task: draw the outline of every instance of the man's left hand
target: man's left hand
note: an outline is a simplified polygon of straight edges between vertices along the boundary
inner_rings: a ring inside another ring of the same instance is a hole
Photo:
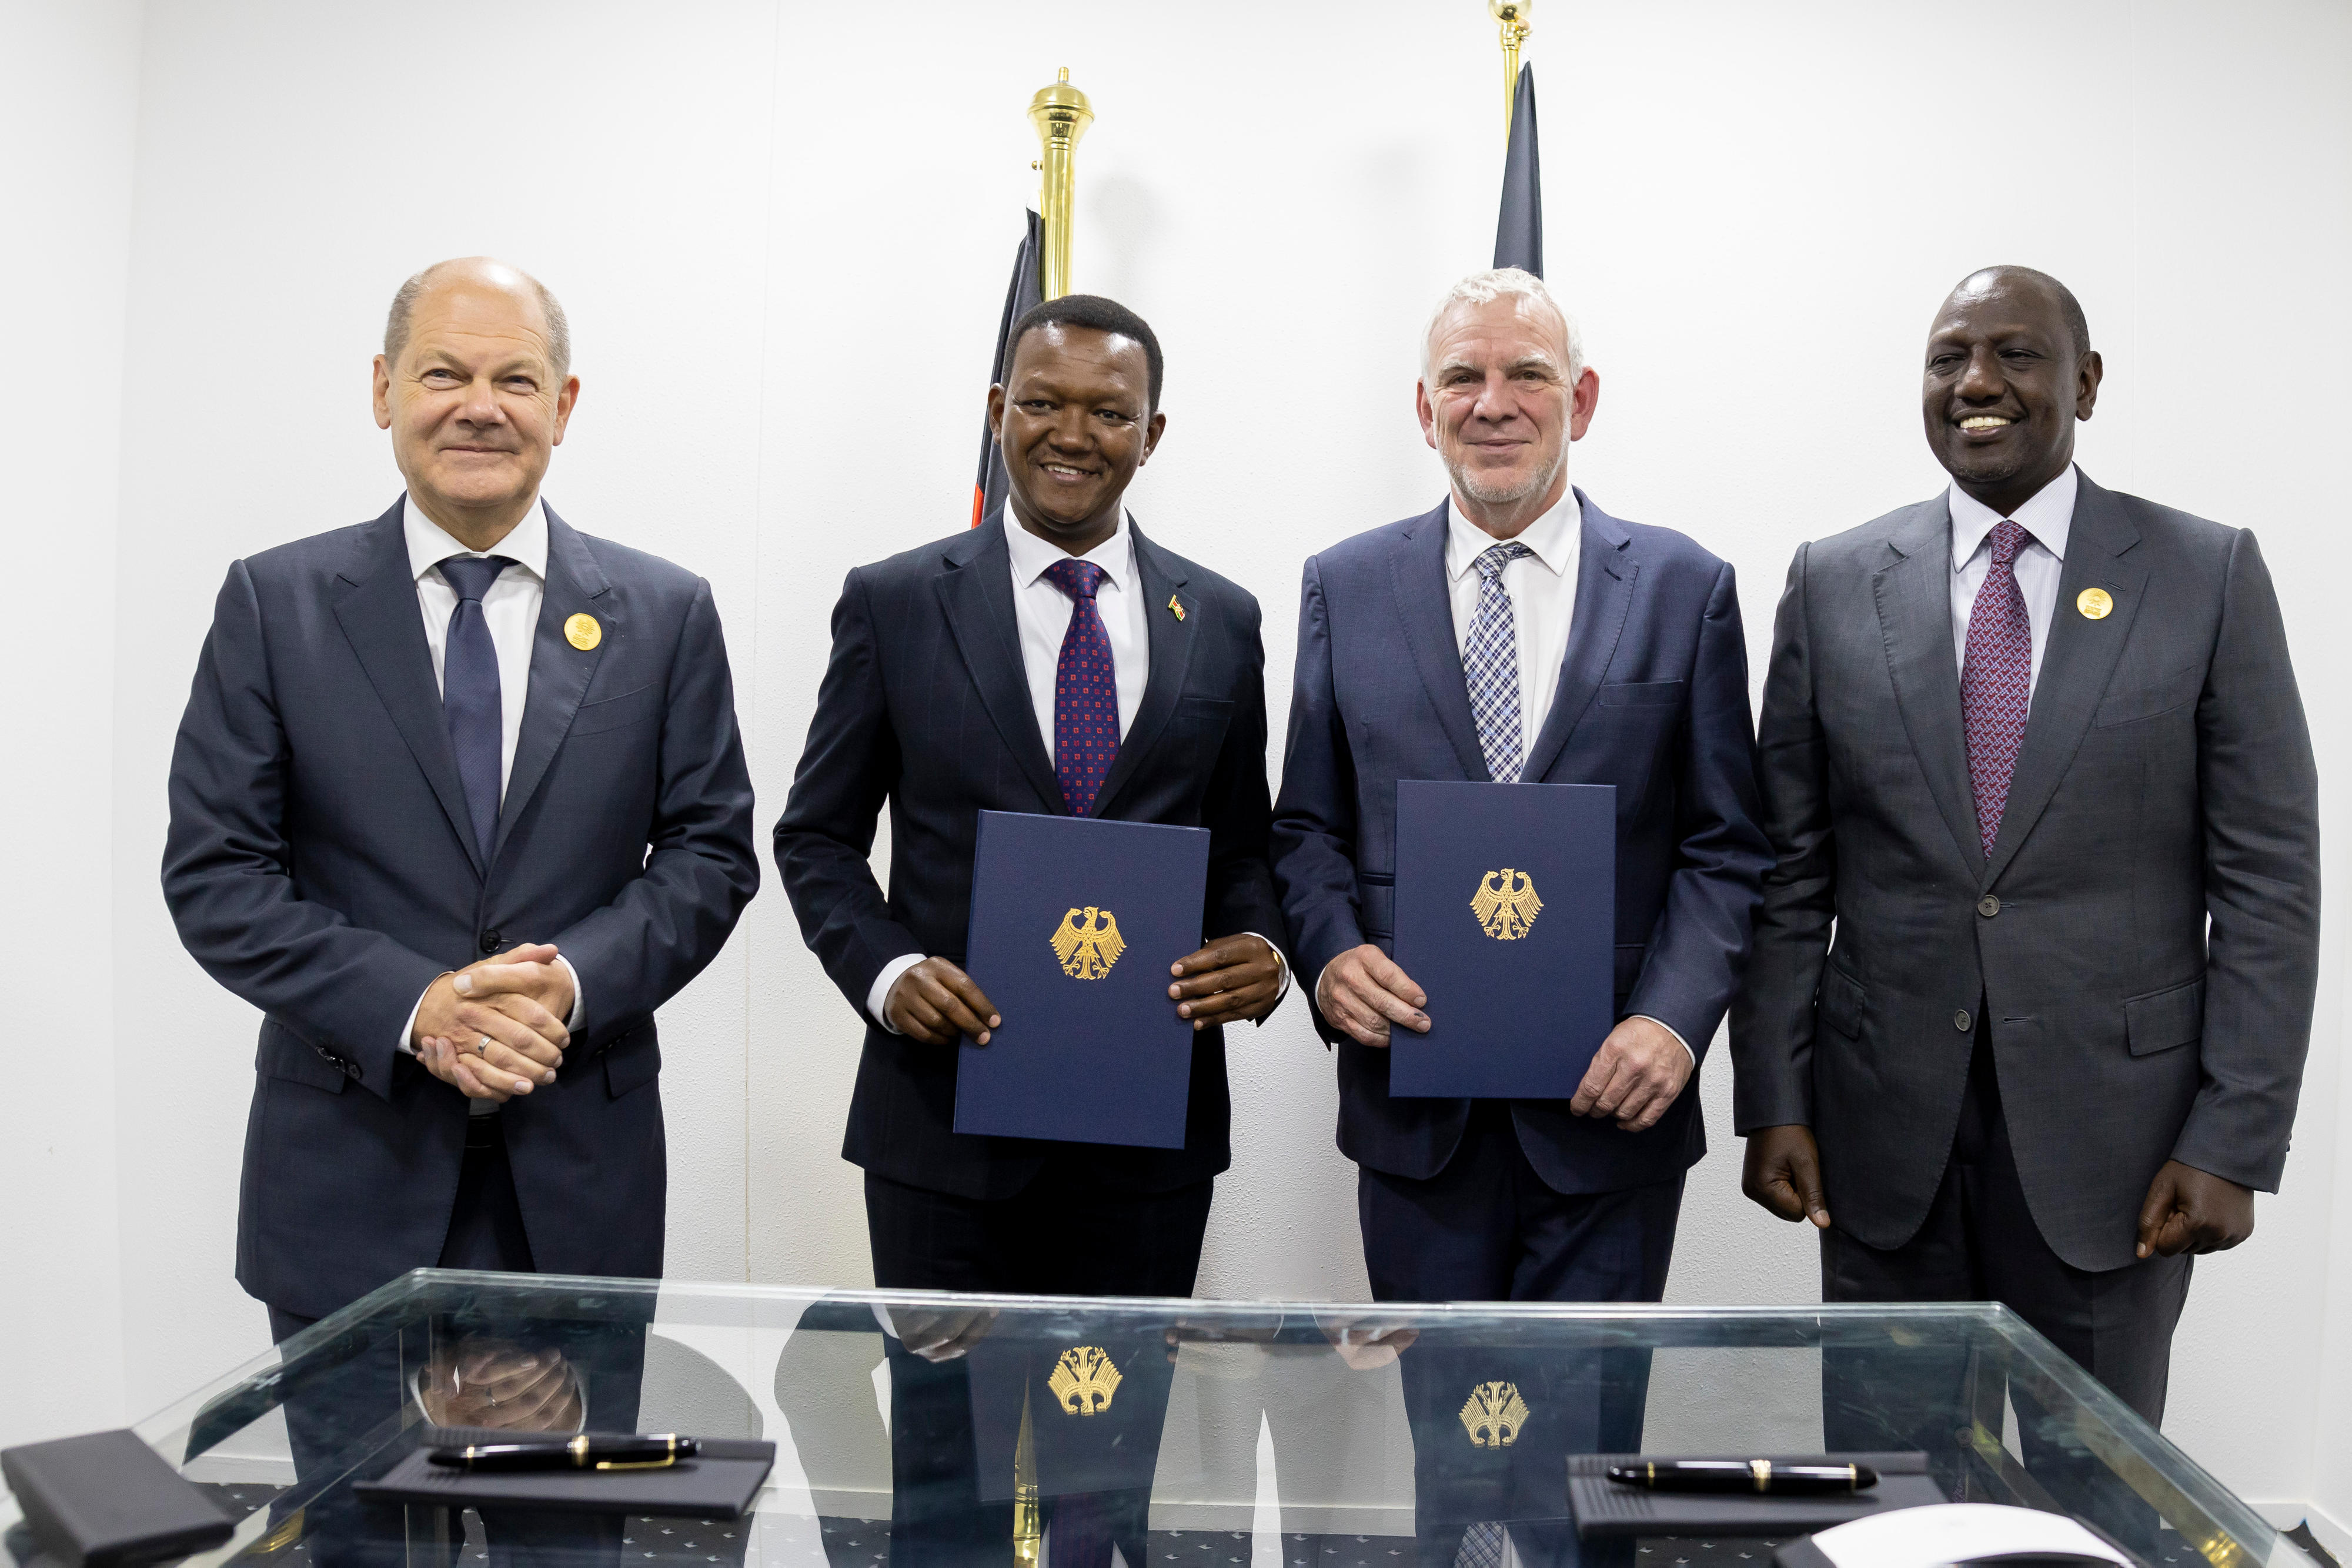
[[[1694,1064],[1690,1053],[1670,1030],[1647,1018],[1634,1017],[1621,1021],[1602,1043],[1569,1107],[1572,1113],[1597,1117],[1614,1116],[1621,1130],[1636,1133],[1649,1129],[1665,1113],[1690,1078]]]
[[[1222,938],[1176,962],[1171,970],[1176,980],[1167,994],[1178,1003],[1178,1016],[1190,1020],[1194,1030],[1262,1018],[1277,1000],[1283,964],[1272,946],[1262,938],[1247,934]]]
[[[2168,1160],[2154,1177],[2137,1220],[2137,1256],[2210,1253],[2232,1248],[2248,1239],[2254,1228],[2253,1194],[2249,1188],[2175,1160]]]

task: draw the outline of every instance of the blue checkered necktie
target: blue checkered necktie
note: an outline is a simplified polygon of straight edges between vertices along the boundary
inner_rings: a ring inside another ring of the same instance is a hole
[[[458,600],[447,622],[443,667],[443,697],[445,716],[478,845],[487,860],[494,843],[502,794],[502,695],[496,647],[484,616],[481,600],[512,560],[506,557],[459,557],[442,559],[437,568]]]
[[[1473,562],[1480,579],[1474,617],[1462,652],[1467,689],[1482,750],[1493,780],[1517,783],[1524,757],[1514,606],[1501,576],[1508,561],[1535,553],[1528,546],[1512,540],[1486,548]]]

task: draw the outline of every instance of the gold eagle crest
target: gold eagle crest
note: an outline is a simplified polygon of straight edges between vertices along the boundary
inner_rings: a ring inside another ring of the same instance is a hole
[[[1064,972],[1073,977],[1089,980],[1105,977],[1126,947],[1111,912],[1093,906],[1069,909],[1055,930],[1051,944]]]
[[[1103,1348],[1083,1345],[1063,1352],[1048,1379],[1048,1387],[1066,1413],[1090,1416],[1108,1410],[1122,1375]]]
[[[1458,1416],[1475,1447],[1483,1448],[1508,1447],[1516,1441],[1530,1414],[1514,1384],[1507,1381],[1490,1381],[1475,1385]]]
[[[1487,936],[1499,941],[1524,938],[1543,904],[1528,873],[1507,867],[1483,875],[1471,901],[1471,909]]]

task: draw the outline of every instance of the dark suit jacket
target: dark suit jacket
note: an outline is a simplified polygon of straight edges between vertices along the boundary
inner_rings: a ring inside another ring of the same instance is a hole
[[[1976,822],[1950,611],[1948,507],[1943,496],[1798,550],[1780,603],[1760,723],[1767,823],[1778,852],[1733,1031],[1738,1130],[1804,1123],[1816,1132],[1834,1222],[1872,1247],[1898,1247],[1917,1230],[1944,1170],[1959,1113],[1979,1010],[1988,1015],[2005,1115],[2026,1197],[2044,1239],[2071,1265],[2105,1270],[2133,1261],[2137,1210],[2167,1157],[2256,1188],[2275,1189],[2288,1144],[2314,1000],[2319,904],[2316,793],[2313,758],[2273,590],[2252,536],[2103,488],[2082,476],[2045,654],[1992,856],[1983,855]],[[2095,585],[2113,597],[2113,612],[2095,622],[2078,612],[2078,595]]]
[[[777,863],[808,945],[867,1027],[843,1155],[869,1172],[918,1187],[973,1198],[1004,1197],[1028,1185],[1055,1145],[953,1133],[957,1048],[929,1045],[879,1029],[865,1012],[869,988],[891,959],[914,953],[964,960],[978,810],[1067,814],[1034,710],[1020,652],[1004,520],[1000,512],[979,528],[850,572],[833,616],[833,653],[786,808],[774,831]],[[1255,600],[1236,585],[1153,544],[1138,528],[1130,530],[1149,624],[1149,684],[1097,800],[1097,817],[1204,828],[1212,831],[1203,938],[1254,930],[1278,941],[1282,926],[1265,860],[1268,806],[1260,614]],[[1185,1147],[1179,1151],[1101,1147],[1093,1155],[1106,1181],[1139,1191],[1164,1190],[1210,1177],[1229,1165],[1227,1091],[1221,1030],[1196,1037]],[[886,899],[867,862],[878,816],[887,800],[891,818],[890,889]],[[1171,595],[1186,609],[1182,620],[1166,608]]]
[[[1617,1014],[1658,1018],[1704,1054],[1736,987],[1769,848],[1759,825],[1744,646],[1733,570],[1678,533],[1612,519],[1580,492],[1580,561],[1570,636],[1552,707],[1528,749],[1522,778],[1530,782],[1614,784],[1618,816],[1615,981]],[[1396,781],[1487,779],[1453,623],[1444,564],[1449,507],[1354,537],[1307,561],[1286,762],[1274,824],[1275,866],[1307,995],[1330,960],[1368,940],[1389,951],[1393,935]],[[1705,1153],[1696,1079],[1659,1123],[1641,1134],[1568,1113],[1564,1102],[1519,1102],[1513,1109],[1522,1147],[1545,1181],[1564,1194],[1615,1190],[1675,1176]],[[1318,1014],[1318,1029],[1339,1049],[1340,1150],[1365,1166],[1418,1179],[1442,1171],[1460,1142],[1470,1102],[1390,1098],[1388,1051],[1358,1045]]]
[[[534,1260],[546,1272],[646,1276],[661,1272],[666,1166],[654,1011],[714,957],[759,881],[747,777],[719,621],[707,583],[661,559],[575,532],[550,510],[548,572],[521,729],[489,864],[477,849],[436,683],[396,504],[376,521],[313,537],[234,563],[221,590],[173,755],[163,887],[184,946],[211,976],[264,1012],[242,1180],[236,1277],[252,1295],[290,1312],[318,1316],[439,1255],[457,1189],[468,1103],[396,1048],[403,1022],[438,974],[526,941],[555,942],[579,972],[588,1010],[558,1081],[509,1102],[501,1114]],[[561,630],[579,612],[597,619],[603,641],[583,653]]]

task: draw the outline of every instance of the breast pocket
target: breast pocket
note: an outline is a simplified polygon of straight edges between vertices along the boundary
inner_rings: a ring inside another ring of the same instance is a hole
[[[1685,685],[1682,679],[1654,682],[1622,683],[1601,685],[1597,699],[1603,707],[1667,708],[1678,706],[1683,699]]]
[[[568,734],[574,738],[628,728],[657,720],[663,710],[663,693],[659,685],[648,685],[618,695],[580,705]]]
[[[2201,662],[2153,683],[2130,688],[2109,695],[2099,706],[2095,722],[2097,727],[2109,728],[2156,717],[2194,704],[2201,694],[2206,670]]]

